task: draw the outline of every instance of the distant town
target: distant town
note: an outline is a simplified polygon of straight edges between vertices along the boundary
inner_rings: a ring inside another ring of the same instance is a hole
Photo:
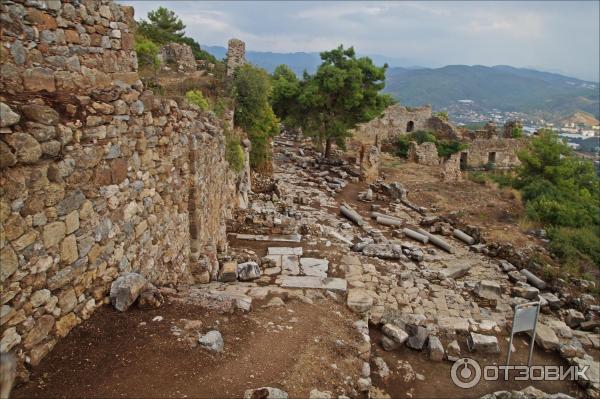
[[[450,106],[440,109],[448,113],[452,122],[459,126],[473,126],[482,125],[493,120],[498,125],[502,125],[510,120],[518,120],[522,122],[524,133],[530,135],[543,128],[549,128],[558,132],[561,137],[566,141],[568,145],[577,151],[589,155],[593,155],[596,159],[600,159],[600,123],[592,126],[571,122],[559,124],[535,117],[531,115],[522,112],[504,111],[497,109],[492,109],[488,110],[479,106],[473,101],[469,99],[463,99]]]

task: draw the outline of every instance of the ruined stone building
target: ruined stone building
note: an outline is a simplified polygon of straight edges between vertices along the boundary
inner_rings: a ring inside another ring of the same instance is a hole
[[[21,360],[36,365],[70,330],[106,302],[110,284],[120,273],[136,271],[155,284],[207,281],[217,273],[216,252],[226,247],[225,220],[245,195],[249,183],[244,181],[246,172],[232,173],[225,158],[225,139],[221,120],[195,107],[157,96],[145,89],[139,78],[131,24],[134,10],[107,0],[83,2],[2,2],[0,106],[0,272],[1,300],[0,351],[12,351]]]
[[[242,66],[246,63],[245,56],[245,42],[235,38],[228,41],[227,62],[227,75],[232,76],[235,71],[236,67]]]
[[[398,136],[418,131],[433,131],[440,140],[458,140],[467,144],[467,148],[451,159],[445,159],[439,156],[435,145],[431,143],[424,143],[420,145],[415,142],[411,144],[409,151],[408,158],[417,163],[428,165],[441,165],[448,170],[455,167],[462,169],[482,169],[491,164],[500,169],[509,169],[520,165],[516,152],[524,146],[524,139],[512,139],[512,131],[520,126],[519,122],[512,121],[507,123],[501,134],[493,122],[487,124],[484,129],[472,132],[457,128],[447,121],[433,114],[429,105],[417,108],[407,108],[395,103],[386,109],[381,116],[370,121],[359,125],[355,130],[355,134],[359,140],[379,144],[387,142],[393,143]],[[446,176],[457,176],[456,173],[447,171]]]
[[[195,71],[197,67],[196,61],[193,53],[191,47],[185,44],[173,43],[168,43],[161,47],[159,52],[158,57],[163,69],[168,68],[175,71],[186,72]]]

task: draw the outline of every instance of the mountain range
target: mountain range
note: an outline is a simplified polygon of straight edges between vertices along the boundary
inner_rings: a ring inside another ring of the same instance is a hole
[[[450,109],[461,100],[471,100],[474,107],[478,112],[490,112],[494,110],[521,112],[529,115],[554,121],[562,121],[570,118],[574,115],[584,116],[589,123],[600,118],[600,87],[598,83],[573,78],[559,74],[524,68],[517,68],[505,65],[489,66],[450,65],[437,68],[429,68],[416,66],[427,61],[389,57],[378,55],[369,55],[377,65],[388,63],[385,92],[389,93],[402,104],[412,106],[431,104],[434,109]],[[313,73],[320,63],[319,52],[282,53],[247,51],[246,56],[250,62],[272,72],[277,65],[286,64],[299,76],[306,70]],[[225,58],[226,48],[218,46],[203,46],[201,47],[218,58]],[[403,67],[399,65],[415,65],[408,67]]]

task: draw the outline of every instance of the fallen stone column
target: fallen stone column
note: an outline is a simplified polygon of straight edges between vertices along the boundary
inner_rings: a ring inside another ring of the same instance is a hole
[[[363,226],[364,222],[362,218],[358,213],[348,206],[344,205],[340,206],[340,213],[345,217],[354,223],[359,226]]]
[[[453,234],[453,236],[459,239],[469,245],[473,245],[475,243],[475,239],[458,229],[454,229]]]
[[[527,277],[527,281],[535,287],[541,290],[542,290],[546,288],[546,284],[543,280],[536,276],[528,270],[526,269],[521,269],[521,273]]]
[[[401,226],[405,223],[404,222],[399,220],[386,217],[378,216],[376,218],[376,222],[380,224],[391,226]]]
[[[410,229],[406,228],[405,227],[402,231],[405,235],[417,241],[421,242],[425,244],[428,242],[429,238],[426,236]]]
[[[373,219],[377,219],[377,217],[385,218],[395,220],[399,222],[404,222],[404,220],[398,217],[391,215],[389,215],[379,212],[374,211],[370,213],[370,214]]]
[[[427,237],[432,244],[435,245],[449,253],[454,253],[454,251],[453,247],[444,240],[430,233],[423,229],[418,229],[417,232]]]

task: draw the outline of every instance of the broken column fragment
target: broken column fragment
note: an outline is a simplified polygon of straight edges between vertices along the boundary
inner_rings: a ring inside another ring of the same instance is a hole
[[[528,282],[535,287],[541,290],[545,289],[546,287],[546,283],[541,279],[533,274],[533,273],[526,269],[522,269],[521,272],[526,277]]]
[[[423,229],[419,228],[417,232],[427,237],[431,243],[435,245],[449,253],[454,253],[454,250],[450,244],[449,244],[444,240],[430,233]]]
[[[340,207],[340,213],[345,217],[354,223],[359,226],[363,226],[364,222],[362,218],[357,212],[347,205],[343,205],[341,206]]]
[[[473,245],[475,243],[475,239],[462,231],[458,229],[454,229],[453,234],[453,236],[459,239],[469,245]]]
[[[428,237],[415,231],[408,228],[403,228],[402,231],[405,235],[417,241],[421,242],[425,244],[429,241]]]

